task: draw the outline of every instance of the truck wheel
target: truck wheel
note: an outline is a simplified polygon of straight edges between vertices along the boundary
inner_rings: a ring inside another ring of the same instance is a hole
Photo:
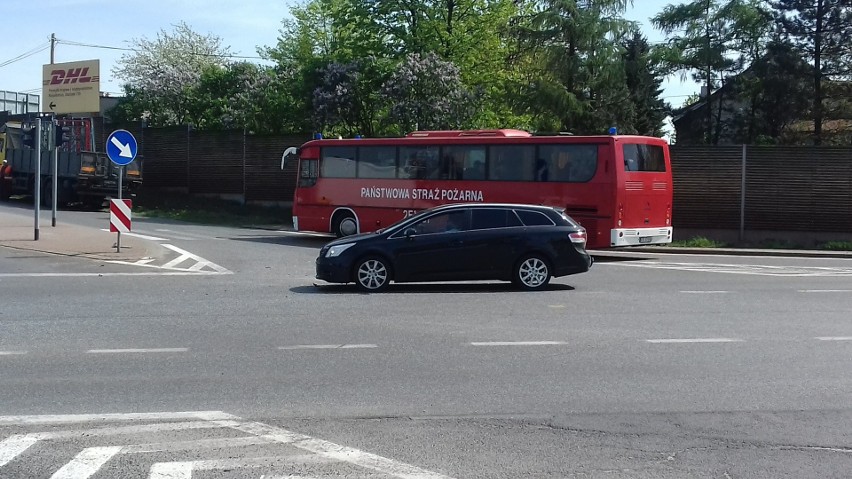
[[[8,201],[11,196],[12,190],[11,167],[5,166],[7,165],[0,164],[0,200],[4,201]]]
[[[84,207],[87,209],[95,210],[99,210],[103,207],[104,198],[98,197],[88,196],[84,196],[83,201]]]

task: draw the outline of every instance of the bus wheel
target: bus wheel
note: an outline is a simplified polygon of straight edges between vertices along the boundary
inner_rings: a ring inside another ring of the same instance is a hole
[[[539,255],[535,254],[523,256],[516,265],[513,274],[513,283],[525,290],[540,290],[545,288],[549,282],[551,275],[547,261]]]
[[[381,257],[375,256],[367,256],[356,263],[354,275],[354,280],[359,289],[366,292],[380,292],[386,289],[391,279],[391,270],[387,261]]]
[[[337,237],[342,237],[352,235],[357,233],[357,223],[354,216],[350,213],[346,212],[347,213],[339,213],[334,219],[332,231]]]

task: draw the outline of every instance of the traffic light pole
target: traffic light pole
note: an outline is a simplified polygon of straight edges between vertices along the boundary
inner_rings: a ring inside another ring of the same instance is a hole
[[[58,154],[59,146],[56,141],[57,134],[57,122],[53,116],[51,116],[51,130],[49,138],[52,145],[53,175],[53,179],[51,184],[52,188],[52,227],[55,227],[57,222],[58,190]]]
[[[41,161],[42,139],[42,120],[40,116],[37,116],[35,124],[35,136],[34,140],[35,152],[35,157],[34,204],[35,217],[34,232],[34,240],[39,241],[40,211],[41,189]]]

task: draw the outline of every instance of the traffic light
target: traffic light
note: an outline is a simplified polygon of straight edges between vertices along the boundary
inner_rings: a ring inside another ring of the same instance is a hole
[[[54,124],[53,129],[54,129],[55,139],[54,138],[55,143],[54,144],[57,149],[60,149],[65,143],[71,139],[71,126],[62,126],[58,124]]]
[[[21,125],[22,138],[22,143],[25,148],[35,149],[35,129],[31,123],[25,123]]]

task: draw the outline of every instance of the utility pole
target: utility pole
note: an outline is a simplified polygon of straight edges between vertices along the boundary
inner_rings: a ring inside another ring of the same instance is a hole
[[[56,120],[55,115],[51,114],[50,143],[53,147],[52,155],[53,171],[53,179],[51,183],[52,191],[52,227],[55,227],[57,222],[58,190],[58,155],[59,145],[55,141],[58,124]],[[56,40],[55,33],[51,33],[50,64],[55,64],[55,46]]]

